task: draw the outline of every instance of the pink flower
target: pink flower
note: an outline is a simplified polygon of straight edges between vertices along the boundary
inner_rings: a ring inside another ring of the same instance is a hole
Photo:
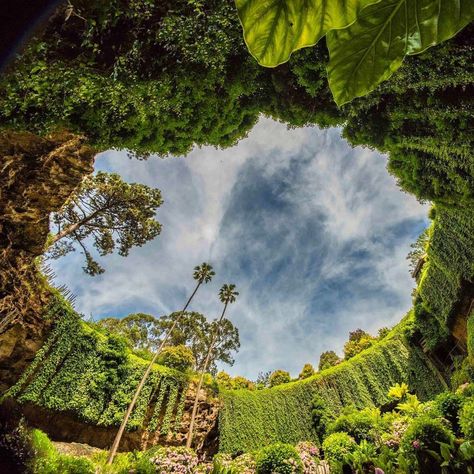
[[[419,441],[418,440],[414,440],[412,443],[413,448],[418,450],[419,448],[420,450],[421,445]]]

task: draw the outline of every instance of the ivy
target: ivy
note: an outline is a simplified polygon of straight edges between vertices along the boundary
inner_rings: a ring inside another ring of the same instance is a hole
[[[142,376],[149,362],[141,359],[132,354],[121,341],[114,337],[99,333],[83,322],[62,297],[55,295],[52,302],[45,311],[45,316],[53,317],[56,322],[48,339],[18,382],[6,393],[5,397],[14,397],[20,403],[28,402],[56,412],[69,411],[78,418],[92,424],[104,426],[115,426],[119,424],[132,397],[135,388]],[[155,412],[159,414],[162,409],[165,414],[161,430],[167,433],[176,421],[173,417],[174,413],[182,415],[178,404],[183,403],[180,389],[184,390],[187,383],[187,375],[155,364],[127,425],[128,430],[139,428],[157,430],[159,417],[153,416],[148,426],[145,426],[147,409],[158,385],[160,386]]]
[[[405,323],[401,323],[393,335],[349,360],[306,379],[259,391],[238,390],[221,392],[223,407],[220,414],[220,448],[222,452],[235,453],[241,451],[248,452],[275,442],[281,442],[293,444],[303,440],[318,441],[317,433],[312,423],[312,401],[317,394],[327,402],[331,415],[336,416],[344,406],[353,405],[359,409],[372,406],[380,406],[388,402],[387,393],[390,387],[396,383],[405,382],[409,384],[421,399],[427,399],[442,390],[435,368],[430,365],[426,357],[419,349],[412,347],[405,337],[404,328]]]

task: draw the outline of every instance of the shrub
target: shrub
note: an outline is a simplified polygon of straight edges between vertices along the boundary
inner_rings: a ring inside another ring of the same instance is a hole
[[[157,362],[162,365],[184,372],[192,368],[195,364],[195,359],[191,349],[184,345],[173,346],[165,347],[162,351],[158,358]]]
[[[468,439],[474,440],[474,397],[466,401],[461,409],[459,419],[459,423],[461,430]]]
[[[358,444],[363,440],[373,441],[374,436],[373,435],[375,420],[373,414],[367,409],[360,411],[354,411],[348,414],[342,414],[333,422],[329,426],[328,430],[330,433],[345,432],[355,439]]]
[[[317,468],[319,461],[319,449],[314,443],[307,441],[303,441],[305,442],[300,442],[296,445],[296,449],[301,459],[303,466],[303,472],[308,474],[317,472]]]
[[[270,376],[269,381],[270,387],[272,387],[290,382],[291,378],[290,379],[290,375],[287,371],[281,370],[275,370]]]
[[[315,373],[314,367],[310,363],[306,363],[303,368],[301,372],[298,377],[300,380],[305,379],[314,375]]]
[[[408,427],[402,439],[402,447],[405,452],[416,454],[421,451],[431,450],[439,453],[439,442],[441,442],[449,444],[454,438],[453,434],[445,427],[439,419],[434,419],[426,416],[422,416],[413,420]]]
[[[460,394],[449,392],[444,392],[435,397],[435,405],[439,412],[445,419],[449,421],[455,434],[459,434],[460,427],[459,426],[459,412],[461,408],[463,401],[463,396]]]
[[[282,443],[275,443],[259,451],[256,460],[257,474],[268,474],[279,473],[284,474],[303,473],[303,465],[300,457],[295,447],[291,445]]]
[[[322,371],[334,366],[338,365],[341,361],[341,360],[334,351],[325,351],[320,355],[320,359],[318,367],[320,371]]]
[[[34,474],[55,474],[59,473],[70,474],[94,474],[96,470],[92,462],[85,458],[62,455],[58,453],[53,444],[45,433],[40,430],[34,429],[31,436],[33,448],[35,453],[35,457],[32,463],[31,470]]]
[[[183,447],[161,447],[151,452],[152,454],[149,460],[155,465],[156,471],[162,474],[169,473],[192,474],[199,463],[196,455],[193,450]]]
[[[353,438],[346,433],[338,432],[330,435],[324,440],[322,447],[325,459],[332,465],[339,463],[343,463],[349,454],[353,453],[356,449],[357,445]]]

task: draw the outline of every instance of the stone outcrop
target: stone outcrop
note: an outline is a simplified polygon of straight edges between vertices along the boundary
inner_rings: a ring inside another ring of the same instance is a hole
[[[43,278],[37,271],[38,257],[43,253],[49,230],[49,215],[60,208],[84,177],[93,171],[94,151],[85,141],[83,137],[64,132],[43,138],[27,132],[3,131],[0,135],[0,393],[13,384],[42,344],[46,335],[49,323],[39,316],[48,298],[48,291]]]

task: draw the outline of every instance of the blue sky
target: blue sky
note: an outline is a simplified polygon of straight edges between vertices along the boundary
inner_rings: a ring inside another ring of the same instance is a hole
[[[205,260],[214,266],[217,277],[196,296],[192,309],[214,319],[221,309],[216,293],[223,282],[234,282],[240,292],[239,300],[230,307],[228,315],[240,330],[241,348],[233,367],[222,367],[232,374],[255,378],[259,372],[281,368],[296,376],[306,361],[317,365],[321,351],[333,349],[340,353],[349,331],[359,327],[374,333],[382,326],[395,324],[411,306],[411,280],[406,259],[409,247],[426,225],[427,208],[400,190],[386,170],[386,157],[362,147],[352,149],[341,137],[339,129],[321,130],[309,127],[289,131],[285,125],[262,118],[246,139],[230,149],[196,148],[187,157],[151,158],[147,161],[129,160],[125,152],[107,151],[97,158],[96,169],[117,172],[127,181],[144,183],[161,189],[165,201],[156,214],[163,227],[161,235],[143,247],[132,250],[127,258],[108,256],[101,260],[107,272],[93,279],[82,273],[82,255],[77,252],[53,263],[59,282],[67,284],[77,296],[75,309],[96,319],[108,316],[124,316],[132,312],[146,312],[159,316],[181,308],[193,285],[192,268]]]

